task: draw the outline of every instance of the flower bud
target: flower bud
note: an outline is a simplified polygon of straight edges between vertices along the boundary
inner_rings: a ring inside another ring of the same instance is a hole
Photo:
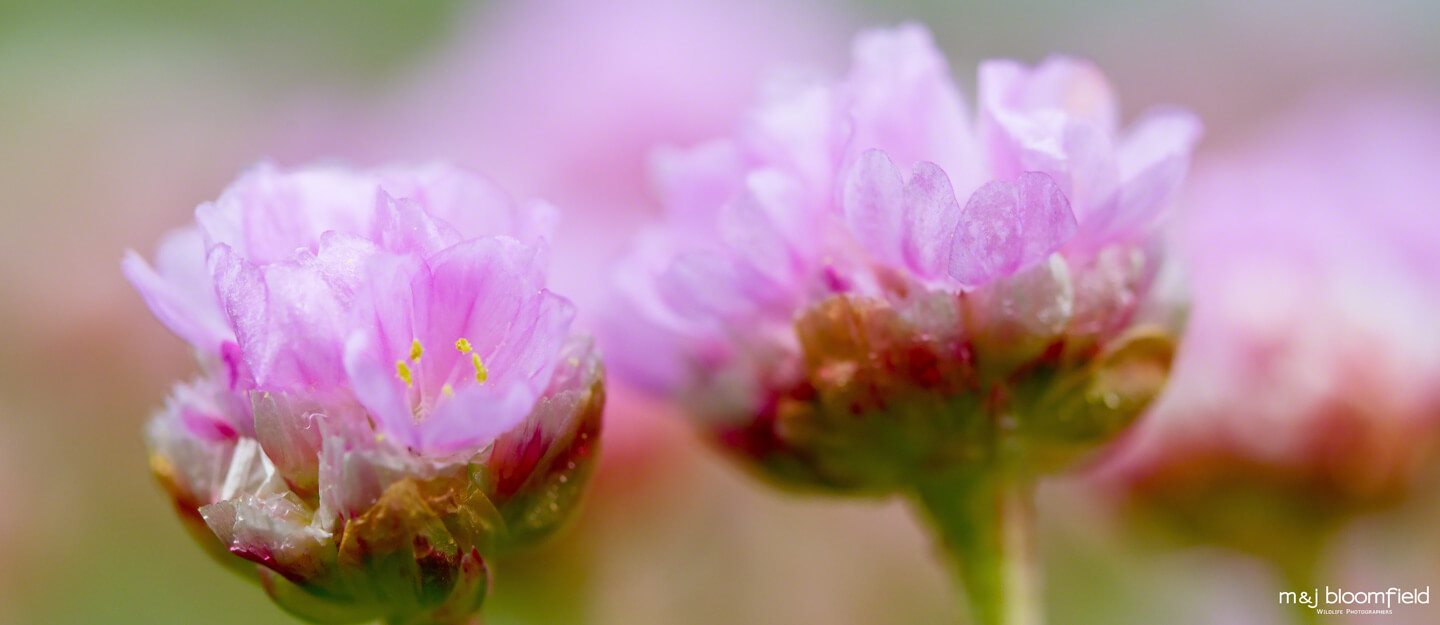
[[[1432,199],[1440,190],[1431,173],[1439,166],[1440,122],[1433,100],[1395,95],[1313,101],[1260,128],[1250,142],[1221,157],[1199,177],[1174,238],[1194,269],[1191,329],[1175,367],[1183,373],[1124,452],[1100,468],[1100,482],[1128,510],[1194,540],[1224,544],[1278,560],[1314,559],[1318,544],[1356,515],[1388,509],[1429,488],[1440,454],[1440,264],[1440,220]]]
[[[602,368],[589,338],[571,331],[571,303],[545,289],[545,236],[554,218],[548,206],[518,206],[486,180],[445,167],[356,172],[328,168],[282,172],[264,166],[245,175],[215,201],[197,208],[198,225],[166,239],[154,269],[132,253],[124,269],[158,317],[195,348],[203,371],[197,382],[180,386],[146,431],[153,469],[173,498],[188,529],[226,564],[256,578],[280,606],[313,622],[460,623],[478,610],[490,586],[486,558],[532,544],[555,531],[573,512],[593,464],[604,397]]]
[[[993,467],[1029,474],[1061,470],[1113,438],[1134,421],[1166,383],[1177,327],[1159,320],[1167,310],[1152,291],[1164,261],[1156,235],[1159,216],[1183,177],[1201,127],[1189,113],[1168,109],[1151,113],[1120,135],[1117,105],[1103,76],[1085,61],[1053,57],[1034,69],[1004,60],[981,65],[978,121],[973,121],[943,59],[922,27],[908,25],[857,36],[852,73],[843,82],[780,84],[731,137],[657,156],[657,182],[669,221],[643,238],[622,269],[606,333],[614,364],[636,381],[683,402],[726,447],[785,483],[846,491],[887,492],[915,484],[920,476]]]

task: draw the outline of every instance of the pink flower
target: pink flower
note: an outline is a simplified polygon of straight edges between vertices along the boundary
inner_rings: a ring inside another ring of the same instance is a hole
[[[1175,238],[1194,270],[1192,330],[1177,360],[1175,383],[1127,451],[1101,471],[1104,482],[1145,507],[1199,518],[1236,493],[1257,491],[1278,510],[1313,526],[1392,502],[1412,492],[1434,459],[1440,426],[1440,269],[1440,214],[1433,209],[1440,187],[1433,173],[1440,164],[1440,119],[1433,103],[1410,97],[1326,99],[1290,114],[1201,174]],[[1266,535],[1265,542],[1292,531],[1286,526]]]
[[[848,16],[843,7],[763,0],[531,0],[524,2],[476,3],[456,16],[452,37],[414,72],[399,79],[376,98],[333,99],[317,93],[298,123],[285,124],[284,160],[298,162],[339,155],[357,163],[439,158],[489,174],[517,195],[545,197],[564,211],[552,243],[550,285],[577,303],[577,327],[590,328],[604,298],[610,266],[639,227],[654,216],[646,170],[647,156],[656,144],[694,142],[730,128],[756,92],[758,79],[781,61],[831,65],[839,58]],[[609,410],[604,464],[615,468],[613,493],[620,500],[642,495],[638,486],[675,473],[647,471],[658,450],[674,446],[662,438],[669,412],[624,384],[607,383]]]
[[[486,586],[482,557],[548,532],[568,511],[587,471],[603,397],[600,367],[587,338],[571,332],[572,305],[545,288],[546,243],[555,212],[545,204],[518,205],[487,180],[444,166],[359,172],[323,167],[284,173],[265,164],[245,174],[215,201],[196,208],[196,223],[164,241],[153,268],[131,252],[123,268],[159,319],[194,346],[203,371],[197,382],[181,386],[147,430],[153,466],[186,518],[202,521],[228,551],[254,562],[270,594],[292,611],[314,614],[338,610],[355,620],[423,614],[460,618],[475,610]]]
[[[1166,109],[1150,113],[1123,134],[1118,131],[1117,106],[1103,75],[1083,61],[1054,57],[1034,69],[1003,60],[981,65],[978,120],[972,118],[943,58],[922,26],[910,25],[857,36],[851,74],[840,82],[795,81],[776,84],[734,133],[687,150],[661,150],[654,159],[655,186],[667,211],[665,227],[645,234],[622,270],[606,333],[614,365],[655,391],[681,398],[727,440],[768,464],[800,462],[809,480],[837,486],[866,480],[815,458],[819,443],[800,436],[830,437],[840,413],[897,413],[897,403],[981,397],[1037,366],[1094,374],[1093,364],[1132,342],[1137,316],[1161,260],[1153,238],[1157,218],[1183,177],[1201,126],[1186,112]],[[1108,400],[1130,412],[1159,387]],[[1140,350],[1168,366],[1162,350]]]

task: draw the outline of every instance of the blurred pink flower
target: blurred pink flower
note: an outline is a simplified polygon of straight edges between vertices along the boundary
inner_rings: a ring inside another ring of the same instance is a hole
[[[357,172],[322,167],[287,172],[263,165],[245,174],[215,201],[196,208],[196,224],[166,238],[154,269],[132,252],[124,261],[125,272],[163,323],[194,346],[203,370],[198,381],[181,385],[147,429],[153,467],[192,526],[202,521],[230,552],[255,562],[270,594],[291,610],[307,614],[338,609],[362,618],[438,612],[452,617],[472,612],[487,589],[482,556],[547,532],[567,513],[586,473],[602,396],[599,364],[587,338],[571,331],[572,305],[545,288],[546,237],[556,216],[546,204],[517,205],[489,181],[446,166]],[[376,564],[399,553],[401,564]]]
[[[951,394],[976,370],[983,379],[1007,378],[1038,358],[1047,366],[1070,367],[1123,343],[1161,259],[1151,240],[1158,215],[1183,177],[1201,125],[1185,111],[1153,111],[1121,135],[1113,96],[1102,75],[1085,61],[1054,57],[1034,69],[1003,60],[981,65],[979,123],[973,122],[945,62],[924,27],[910,25],[862,33],[854,42],[852,72],[841,82],[779,81],[733,134],[686,150],[661,151],[654,162],[659,197],[667,210],[665,227],[645,233],[618,278],[619,303],[611,309],[604,335],[613,366],[655,391],[680,398],[738,445],[766,456],[796,442],[782,423],[787,402],[828,404],[833,387],[889,383],[865,378],[867,364],[850,363],[848,374],[830,359],[895,359],[875,374]],[[840,400],[860,412],[894,399],[877,390]],[[861,353],[843,354],[850,340]]]
[[[1188,511],[1216,509],[1217,498],[1239,490],[1259,489],[1272,502],[1299,503],[1308,522],[1322,512],[1340,517],[1394,500],[1410,491],[1433,462],[1440,425],[1440,277],[1440,214],[1433,199],[1440,195],[1440,110],[1433,99],[1331,96],[1296,111],[1200,173],[1174,236],[1193,270],[1193,312],[1171,386],[1131,445],[1099,473],[1104,482],[1128,494],[1133,502]]]

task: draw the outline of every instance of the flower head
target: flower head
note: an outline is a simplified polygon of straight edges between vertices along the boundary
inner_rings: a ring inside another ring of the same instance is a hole
[[[1433,199],[1440,189],[1431,173],[1440,163],[1440,121],[1431,105],[1409,97],[1350,97],[1313,102],[1263,129],[1247,144],[1200,173],[1175,238],[1194,269],[1192,328],[1176,363],[1176,382],[1124,452],[1101,470],[1102,481],[1139,509],[1182,522],[1208,539],[1239,541],[1245,548],[1267,548],[1297,527],[1324,526],[1404,499],[1433,467],[1440,433],[1440,329],[1440,255],[1434,246],[1440,227]],[[1226,522],[1223,513],[1244,517],[1243,523]]]
[[[475,611],[488,585],[482,557],[540,538],[568,514],[589,469],[603,396],[600,366],[587,338],[571,332],[571,304],[545,289],[546,236],[554,211],[545,205],[518,205],[485,179],[439,165],[367,172],[322,168],[285,172],[263,165],[245,174],[217,199],[196,209],[196,223],[163,241],[154,268],[132,253],[123,269],[161,321],[193,346],[203,369],[197,381],[180,386],[146,431],[154,468],[193,529],[207,529],[225,550],[253,563],[269,593],[287,609],[316,620],[350,622],[377,618],[457,620]]]
[[[530,0],[523,2],[469,3],[453,17],[452,35],[419,70],[388,86],[380,100],[331,99],[316,93],[300,112],[304,122],[287,124],[279,152],[289,161],[340,156],[358,162],[440,158],[503,180],[513,194],[548,198],[564,211],[551,244],[550,286],[577,304],[577,327],[590,328],[606,294],[609,260],[619,254],[635,231],[654,215],[647,205],[647,155],[657,143],[690,143],[726,130],[754,94],[758,76],[778,61],[821,64],[838,55],[849,13],[839,6],[757,0]],[[635,487],[676,473],[649,469],[674,446],[665,427],[654,426],[670,412],[628,386],[607,385],[610,409],[606,427],[606,456],[614,478],[596,483],[620,485],[604,500],[625,507],[621,500],[649,495]]]
[[[978,117],[973,118],[925,29],[911,25],[861,34],[853,44],[854,67],[843,81],[778,83],[735,133],[688,150],[661,150],[654,159],[655,184],[669,221],[642,238],[618,278],[619,301],[607,324],[614,364],[652,389],[684,399],[728,445],[793,481],[839,488],[885,488],[915,471],[993,461],[995,449],[1016,447],[1024,465],[1055,465],[1111,436],[1157,393],[1169,365],[1169,338],[1138,321],[1161,259],[1152,234],[1162,209],[1185,173],[1200,124],[1182,110],[1160,110],[1119,133],[1115,101],[1102,75],[1086,62],[1055,57],[1032,69],[1006,60],[981,65]]]

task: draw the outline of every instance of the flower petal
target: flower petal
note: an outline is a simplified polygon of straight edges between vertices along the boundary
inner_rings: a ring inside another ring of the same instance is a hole
[[[1123,189],[1119,203],[1120,211],[1112,225],[1119,228],[1142,225],[1156,216],[1172,196],[1188,172],[1191,152],[1203,133],[1203,126],[1195,116],[1187,111],[1166,108],[1154,111],[1141,118],[1132,128],[1119,147],[1117,158]]]
[[[950,276],[965,286],[979,286],[999,276],[1012,274],[1045,259],[1076,232],[1076,220],[1070,210],[1068,201],[1050,176],[1035,172],[1027,172],[1014,182],[996,181],[987,184],[973,194],[965,207],[951,247],[949,269]]]
[[[499,348],[511,338],[529,299],[543,289],[546,252],[543,245],[527,246],[509,237],[490,237],[463,242],[440,252],[429,260],[430,274],[418,277],[413,287],[417,296],[416,327],[417,339],[429,349],[421,361],[426,376],[419,383],[427,397],[440,395],[447,383],[457,392],[464,386],[476,383],[477,372],[471,358],[478,356],[484,364],[493,361]],[[473,354],[463,353],[456,345],[461,338],[467,341]],[[497,368],[494,375],[508,375],[507,371]]]
[[[854,151],[881,149],[903,170],[921,161],[933,161],[957,178],[964,189],[979,184],[978,147],[969,124],[967,111],[944,58],[923,26],[911,22],[898,28],[869,31],[856,37],[853,47],[854,66],[847,83],[852,100],[849,109],[855,124],[851,147]]]
[[[961,218],[962,211],[947,173],[933,163],[921,162],[916,164],[909,181],[904,188],[905,237],[904,250],[911,267],[928,279],[938,277],[947,272],[952,241]]]
[[[214,283],[198,259],[203,259],[205,253],[202,235],[197,228],[191,227],[173,232],[162,241],[156,254],[156,268],[152,267],[133,251],[127,251],[122,263],[122,270],[156,317],[180,338],[208,354],[218,353],[220,345],[235,337],[226,322],[215,293]]]
[[[902,241],[904,222],[904,183],[899,170],[886,153],[879,150],[867,150],[858,157],[845,177],[841,192],[841,201],[845,218],[852,232],[862,245],[879,261],[896,266],[903,264]]]
[[[428,454],[440,456],[465,450],[482,448],[523,421],[534,406],[539,393],[523,384],[470,386],[435,407],[429,415],[417,425],[420,440],[419,449]]]
[[[396,168],[379,172],[379,186],[396,199],[407,199],[419,206],[431,218],[450,225],[466,239],[493,236],[509,236],[529,244],[540,238],[553,239],[558,214],[554,207],[544,203],[519,204],[502,188],[487,177],[443,163],[433,163],[420,167]]]

